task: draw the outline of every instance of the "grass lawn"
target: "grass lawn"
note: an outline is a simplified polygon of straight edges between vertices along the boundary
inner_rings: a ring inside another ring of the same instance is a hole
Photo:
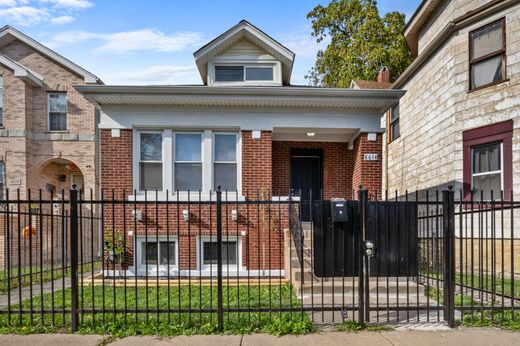
[[[483,305],[479,301],[472,300],[471,296],[466,295],[456,294],[455,297],[455,306],[460,308],[462,306],[467,307],[474,306],[474,311],[465,311],[460,322],[463,326],[472,327],[483,327],[490,326],[509,329],[520,331],[520,312],[513,313],[512,309],[506,309],[503,311],[496,311],[481,309],[477,308]],[[440,301],[438,302],[443,305],[443,294],[431,286],[426,289],[426,293],[429,298]],[[485,304],[484,307],[489,307],[490,305]]]
[[[131,335],[158,335],[171,336],[183,334],[209,334],[217,332],[217,313],[200,313],[197,308],[216,309],[217,303],[217,288],[202,286],[164,286],[156,287],[151,283],[149,287],[122,287],[104,286],[80,287],[79,308],[101,310],[104,305],[105,313],[100,312],[79,314],[80,323],[79,332],[87,334],[107,334],[119,337]],[[271,286],[249,287],[245,286],[231,287],[224,287],[223,296],[224,308],[263,308],[294,307],[295,312],[237,312],[224,313],[224,329],[226,333],[244,334],[256,332],[264,332],[278,335],[289,334],[301,334],[313,331],[314,327],[307,315],[296,310],[301,306],[289,283],[281,286]],[[19,306],[13,307],[10,320],[6,314],[0,314],[0,333],[25,333],[70,332],[70,313],[61,311],[70,309],[70,288],[63,291],[56,291],[54,295],[46,294],[22,302],[22,309],[29,311],[31,307],[40,312],[42,304],[45,310],[57,309],[56,314],[39,314],[35,312],[32,317],[26,312],[20,317],[17,310]],[[156,309],[179,309],[194,309],[191,313],[164,312],[158,313]],[[128,313],[110,311],[114,309],[126,309]],[[134,308],[144,312],[133,313]]]
[[[58,265],[53,266],[55,267],[47,266],[42,267],[38,266],[18,268],[12,268],[9,273],[10,277],[10,282],[8,282],[8,271],[5,269],[0,271],[0,294],[5,294],[9,289],[11,290],[17,288],[21,285],[23,287],[40,284],[42,282],[48,282],[70,276],[70,268],[63,269]],[[88,264],[79,265],[78,272],[82,271],[87,274],[92,271],[92,266],[89,262]],[[101,261],[94,262],[94,270],[98,270],[101,269]],[[32,277],[30,274],[32,268]],[[20,278],[18,278],[18,274],[20,274]]]

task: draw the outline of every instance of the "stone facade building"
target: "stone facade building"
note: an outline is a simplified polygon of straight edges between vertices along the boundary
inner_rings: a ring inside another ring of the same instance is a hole
[[[383,177],[383,188],[392,191],[438,190],[453,184],[458,199],[462,190],[463,199],[477,198],[491,199],[491,190],[495,199],[499,199],[502,190],[507,201],[513,192],[516,200],[520,197],[520,52],[520,2],[510,0],[499,1],[483,0],[424,0],[406,27],[405,36],[415,59],[409,68],[393,83],[392,88],[406,90],[406,94],[383,120],[387,129],[384,140],[385,159]]]
[[[96,76],[63,57],[12,27],[6,26],[0,29],[0,180],[3,192],[9,188],[9,199],[15,198],[19,189],[21,198],[26,198],[30,188],[33,197],[37,197],[40,189],[47,198],[53,190],[55,198],[59,198],[62,188],[67,192],[73,183],[87,191],[92,190],[95,195],[98,190],[96,167],[96,136],[98,117],[95,107],[71,86],[76,85],[103,84]]]

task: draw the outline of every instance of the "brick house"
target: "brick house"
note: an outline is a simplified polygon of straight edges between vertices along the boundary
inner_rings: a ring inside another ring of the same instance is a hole
[[[505,200],[520,198],[520,115],[518,111],[520,104],[520,6],[519,1],[477,1],[473,0],[441,1],[424,0],[408,23],[404,34],[414,57],[413,63],[392,85],[392,89],[406,89],[407,93],[384,119],[387,130],[384,136],[384,150],[385,154],[383,186],[391,191],[437,190],[453,184],[459,198],[460,190],[466,200],[471,198],[471,190],[475,199],[489,200],[493,191],[493,198],[498,200],[503,190]]]
[[[228,200],[265,199],[287,200],[290,195],[304,203],[309,200],[311,193],[315,199],[350,198],[359,185],[366,187],[374,197],[381,194],[381,181],[383,130],[379,119],[405,93],[400,90],[359,90],[303,87],[290,85],[294,53],[260,30],[246,21],[242,21],[195,52],[194,56],[203,84],[194,86],[79,86],[75,89],[100,109],[101,183],[105,195],[138,202],[159,200],[180,201],[214,200],[216,187],[221,185]],[[213,211],[207,208],[191,210],[187,220],[181,214],[188,206],[166,210],[166,206],[150,206],[143,217],[148,221],[125,227],[122,223],[125,218],[132,220],[132,208],[112,210],[106,205],[108,216],[112,211],[116,216],[107,228],[126,229],[127,263],[131,272],[157,273],[155,268],[162,251],[155,238],[171,247],[175,255],[168,260],[174,270],[186,270],[205,275],[205,263],[211,263],[211,240]],[[250,222],[240,222],[247,212],[243,206],[237,206],[238,220],[232,221],[230,212],[223,216],[233,226],[227,235],[229,240],[227,252],[233,254],[234,273],[240,275],[244,269],[265,270],[267,260],[271,274],[277,275],[283,264],[283,231],[288,223],[287,205],[277,233],[267,233],[253,213],[249,215]],[[266,238],[273,241],[269,254],[263,252],[260,245]],[[151,263],[144,259],[148,246],[155,257]],[[191,250],[191,256],[178,256],[179,248]],[[167,214],[171,220],[181,220],[179,225],[167,225]],[[154,229],[145,230],[145,224],[154,224]],[[246,261],[246,252],[252,254],[251,259]],[[146,234],[152,235],[152,240],[146,240]]]
[[[58,199],[62,189],[68,190],[73,182],[87,190],[97,191],[96,162],[96,132],[97,120],[95,107],[71,86],[76,85],[103,84],[96,76],[63,57],[12,27],[6,26],[0,29],[0,182],[2,190],[9,189],[12,199],[16,197],[16,190],[20,190],[21,198],[25,198],[29,189],[33,189],[33,198],[41,188],[45,196],[49,196],[50,191],[54,191],[54,197]]]

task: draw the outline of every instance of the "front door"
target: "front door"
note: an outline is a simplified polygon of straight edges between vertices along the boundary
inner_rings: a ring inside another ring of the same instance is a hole
[[[322,168],[323,154],[322,150],[308,150],[294,149],[291,153],[291,188],[293,196],[300,196],[301,206],[301,220],[307,222],[311,221],[311,215],[310,210],[311,206],[310,201],[311,199],[320,199],[322,190]]]

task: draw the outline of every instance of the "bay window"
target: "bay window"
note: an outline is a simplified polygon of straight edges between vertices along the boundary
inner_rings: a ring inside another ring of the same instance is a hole
[[[198,133],[175,133],[175,166],[174,177],[175,181],[174,186],[174,190],[185,191],[195,191],[202,190],[202,134]]]
[[[148,198],[155,198],[155,189],[160,192],[159,196],[165,199],[165,193],[169,192],[172,198],[178,197],[185,200],[189,197],[195,200],[199,198],[199,192],[201,198],[208,199],[211,192],[216,190],[219,185],[223,191],[227,191],[230,198],[240,190],[240,137],[238,132],[224,132],[208,130],[190,131],[178,131],[167,129],[162,131],[136,130],[134,138],[134,173],[134,188],[140,192],[149,191]]]
[[[146,132],[140,132],[140,151],[139,174],[139,191],[152,190],[162,190],[163,185],[162,180],[163,173],[162,152],[162,134],[157,132],[152,133]]]

